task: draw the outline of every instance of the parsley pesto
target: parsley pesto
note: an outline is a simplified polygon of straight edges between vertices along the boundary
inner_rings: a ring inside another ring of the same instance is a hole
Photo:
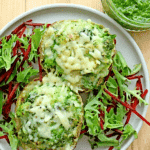
[[[115,5],[120,12],[128,18],[134,21],[141,22],[141,23],[145,23],[149,22],[150,24],[150,1],[148,0],[112,0]]]
[[[42,37],[42,41],[40,47],[41,57],[41,61],[44,68],[48,71],[53,68],[63,81],[67,83],[71,87],[78,87],[78,90],[85,90],[83,89],[91,90],[97,87],[101,83],[103,78],[108,74],[110,65],[112,64],[112,57],[115,52],[115,42],[114,44],[115,35],[111,35],[108,28],[106,28],[101,25],[91,22],[91,20],[86,21],[84,20],[79,20],[75,21],[71,20],[65,20],[63,21],[56,22],[50,26]]]
[[[48,83],[40,84],[40,81],[34,81],[28,85],[27,85],[19,97],[17,101],[16,112],[16,119],[18,135],[18,138],[21,142],[21,144],[24,149],[30,148],[34,149],[38,148],[42,150],[49,149],[56,150],[69,150],[73,149],[77,142],[80,133],[82,122],[83,113],[82,106],[82,102],[80,96],[76,94],[63,84],[64,85],[58,86]]]

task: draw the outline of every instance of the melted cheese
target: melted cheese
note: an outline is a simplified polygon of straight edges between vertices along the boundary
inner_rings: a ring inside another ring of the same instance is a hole
[[[79,85],[78,89],[79,88],[81,87],[81,83],[82,75],[85,74],[93,73],[97,74],[99,72],[97,69],[100,64],[101,66],[101,60],[105,63],[109,63],[109,60],[104,58],[104,51],[103,47],[104,45],[102,36],[106,30],[108,32],[108,28],[104,28],[100,31],[97,27],[93,25],[91,21],[78,20],[77,22],[73,22],[70,20],[65,20],[67,21],[57,22],[52,26],[50,26],[46,33],[46,38],[42,42],[46,44],[43,48],[46,56],[52,57],[53,56],[51,49],[49,49],[51,52],[48,52],[48,44],[49,46],[53,43],[52,39],[50,36],[54,35],[53,36],[56,41],[56,43],[53,48],[56,52],[58,55],[55,60],[58,65],[63,69],[64,73],[64,78],[72,85],[69,87],[74,87]],[[79,73],[74,76],[74,72],[78,72]],[[56,31],[58,32],[54,32],[54,30]],[[48,35],[50,35],[49,37],[48,39]]]
[[[81,109],[81,105],[77,99],[69,100],[70,104],[69,111],[62,107],[62,105],[69,94],[72,97],[74,93],[71,91],[68,92],[68,88],[65,84],[61,84],[61,86],[56,87],[55,83],[48,84],[48,82],[46,82],[48,77],[45,77],[43,81],[44,81],[43,85],[41,86],[35,86],[34,90],[30,92],[30,98],[35,99],[34,101],[30,107],[26,107],[26,111],[30,112],[30,115],[27,121],[23,120],[24,124],[23,129],[24,133],[28,132],[29,134],[29,139],[31,140],[38,141],[38,135],[43,138],[49,138],[49,139],[53,138],[53,130],[58,130],[59,132],[59,126],[63,126],[65,130],[67,130],[71,129],[74,133],[70,132],[74,135],[76,127],[75,126],[75,130],[71,125],[73,123],[68,120],[73,118],[73,113],[70,108],[76,107],[80,107]],[[33,129],[35,129],[36,127],[38,132],[33,134],[32,128]],[[53,74],[52,78],[57,79],[57,77]],[[38,95],[40,95],[35,98],[35,93],[36,91]],[[70,147],[68,146],[65,148],[67,149]],[[58,99],[57,100],[57,101],[54,100]]]
[[[61,123],[65,128],[67,131],[69,129],[71,125],[70,124],[68,119],[64,113],[58,110],[56,110],[55,113],[58,117],[59,118]]]

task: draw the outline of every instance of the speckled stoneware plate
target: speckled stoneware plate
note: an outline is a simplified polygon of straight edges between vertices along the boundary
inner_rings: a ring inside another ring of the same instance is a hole
[[[110,28],[110,33],[118,35],[116,39],[117,41],[116,49],[122,53],[126,60],[128,64],[131,68],[136,64],[141,63],[142,65],[142,69],[140,73],[144,76],[143,81],[142,79],[144,89],[149,89],[149,77],[147,67],[143,56],[138,46],[131,36],[117,23],[112,19],[106,15],[99,11],[91,8],[80,5],[70,4],[54,4],[50,5],[47,5],[35,8],[22,14],[7,24],[0,32],[0,37],[1,37],[10,33],[13,29],[24,21],[31,19],[33,19],[33,22],[50,23],[52,23],[56,21],[67,19],[86,19],[84,20],[90,19],[94,22],[101,24],[108,28]],[[90,144],[88,142],[88,138],[84,136],[83,138],[79,140],[77,146],[75,150],[91,150]],[[142,126],[142,121],[136,116],[132,114],[131,123],[138,133]],[[125,150],[131,144],[134,139],[133,135],[123,144],[121,150]],[[0,142],[0,150],[10,150],[10,148],[3,139]],[[144,116],[146,115],[147,110],[148,106],[141,106],[143,107],[137,108],[138,112]],[[146,100],[148,103],[149,99],[149,93],[146,97]],[[99,148],[95,150],[104,150],[109,148]]]

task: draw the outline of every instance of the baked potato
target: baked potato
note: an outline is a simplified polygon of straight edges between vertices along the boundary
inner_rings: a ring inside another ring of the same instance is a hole
[[[70,88],[63,84],[58,86],[52,83],[42,83],[39,81],[33,81],[27,85],[19,96],[17,101],[15,113],[16,127],[18,134],[18,138],[20,142],[22,147],[26,150],[33,150],[37,149],[44,150],[72,150],[75,146],[79,137],[83,119],[83,106],[82,102],[81,97],[70,89]]]
[[[74,87],[78,87],[78,91],[88,91],[92,90],[96,88],[103,82],[103,78],[108,75],[109,69],[112,63],[112,58],[115,53],[115,35],[111,35],[109,32],[109,29],[101,25],[95,23],[88,19],[87,21],[79,19],[80,20],[64,20],[53,23],[45,32],[42,38],[40,45],[40,52],[41,64],[48,74],[53,68],[56,72],[56,73],[62,80],[65,83],[73,89]]]

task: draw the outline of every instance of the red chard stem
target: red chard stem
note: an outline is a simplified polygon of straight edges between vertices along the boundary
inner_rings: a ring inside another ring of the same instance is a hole
[[[20,25],[12,31],[12,34],[17,34],[25,25],[25,23],[23,23]]]
[[[105,92],[110,95],[113,99],[117,101],[127,108],[128,108],[134,112],[132,113],[134,113],[146,123],[150,126],[150,122],[149,122],[141,115],[132,107],[127,103],[123,102],[119,99],[116,97],[110,92],[106,89],[105,88]]]

